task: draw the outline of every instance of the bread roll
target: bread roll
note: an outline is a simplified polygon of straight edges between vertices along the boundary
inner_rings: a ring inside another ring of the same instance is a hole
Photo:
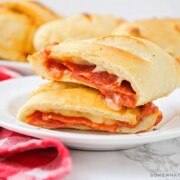
[[[33,37],[36,30],[39,26],[47,22],[57,19],[59,16],[54,13],[45,7],[32,1],[20,0],[16,1],[9,1],[1,2],[0,5],[0,28],[1,26],[0,35],[0,58],[15,61],[26,61],[27,55],[32,53],[34,52],[33,41]]]
[[[113,31],[114,36],[115,35],[122,35],[133,36],[142,38],[146,39],[155,43],[168,52],[169,54],[178,59],[180,59],[180,20],[179,18],[175,19],[171,18],[165,18],[163,19],[149,19],[141,20],[130,22],[126,22],[121,26],[120,26]]]
[[[116,28],[121,24],[125,21],[124,20],[115,18],[115,17],[108,15],[102,15],[79,14],[81,15],[74,16],[67,18],[53,21],[46,24],[40,27],[37,31],[34,38],[34,45],[37,51],[38,50],[42,48],[49,43],[54,42],[58,42],[75,40],[88,39],[111,34],[112,30]]]

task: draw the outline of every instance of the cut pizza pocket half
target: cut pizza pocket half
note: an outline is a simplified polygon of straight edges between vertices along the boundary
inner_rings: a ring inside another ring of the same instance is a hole
[[[39,88],[32,93],[31,97],[27,103],[21,108],[18,114],[18,119],[32,125],[45,128],[52,129],[69,128],[85,130],[93,130],[110,132],[115,133],[135,133],[147,131],[160,122],[162,118],[162,115],[158,108],[152,103],[149,103],[143,106],[138,107],[134,109],[130,108],[125,108],[120,111],[114,111],[110,109],[105,105],[102,94],[97,90],[85,86],[79,85],[72,83],[52,82],[40,86]]]
[[[28,59],[36,73],[46,79],[56,81],[74,82],[76,83],[85,85],[99,90],[103,96],[108,107],[114,110],[118,111],[126,107],[134,108],[143,105],[156,99],[167,95],[173,91],[180,83],[180,69],[179,69],[176,61],[163,50],[151,42],[139,38],[122,36],[108,36],[102,38],[70,42],[66,42],[58,44],[53,44],[29,57]]]

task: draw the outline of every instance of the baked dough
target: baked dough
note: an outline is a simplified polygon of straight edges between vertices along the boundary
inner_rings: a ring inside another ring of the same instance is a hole
[[[32,1],[18,0],[20,1],[9,1],[1,2],[0,5],[0,28],[1,26],[0,35],[0,58],[15,61],[26,61],[26,59],[27,55],[33,53],[34,51],[33,42],[32,44],[34,34],[37,28],[41,25],[47,22],[58,18],[58,15],[55,14],[45,7]]]
[[[155,112],[142,119],[140,122],[136,120],[140,114],[140,106],[134,109],[126,108],[120,111],[114,111],[108,108],[104,103],[103,97],[97,90],[83,86],[75,84],[69,83],[62,83],[52,82],[40,86],[39,88],[32,93],[31,97],[27,103],[21,108],[18,114],[17,118],[22,121],[27,122],[29,116],[33,114],[36,111],[45,112],[49,112],[63,115],[67,116],[80,117],[84,117],[90,119],[93,123],[102,124],[113,124],[112,120],[116,120],[118,121],[127,123],[131,125],[135,125],[135,127],[120,127],[116,129],[116,133],[133,133],[142,132],[148,130],[155,124],[157,119],[159,115],[159,112]],[[94,130],[86,126],[81,126],[75,125],[77,126],[68,126],[63,128],[72,128],[86,130]],[[52,128],[47,126],[42,126],[45,128]]]
[[[33,20],[33,23],[39,26],[49,21],[51,21],[61,17],[62,16],[58,15],[54,12],[45,6],[40,3],[36,1],[30,0],[24,0],[8,1],[9,0],[2,2],[1,1],[0,6],[1,8],[8,9],[12,11],[12,12],[16,12],[20,14],[23,14],[27,16]]]
[[[86,39],[93,38],[101,36],[109,35],[116,28],[121,24],[125,21],[124,20],[115,18],[115,17],[108,15],[100,15],[81,14],[79,15],[73,16],[68,18],[56,20],[52,22],[50,22],[40,27],[37,31],[34,38],[34,47],[35,47],[37,51],[49,43],[54,42],[58,42],[76,40]]]
[[[47,68],[45,64],[48,59],[53,60],[53,58],[57,62],[62,62],[67,61],[72,62],[78,64],[83,64],[90,65],[94,64],[99,71],[106,71],[110,74],[114,74],[119,78],[119,82],[122,82],[124,80],[129,81],[131,85],[137,96],[136,106],[143,105],[156,99],[167,95],[172,92],[175,88],[179,86],[180,82],[180,69],[178,68],[177,61],[173,58],[167,53],[156,45],[146,40],[138,38],[133,37],[119,36],[109,36],[95,39],[70,42],[64,42],[57,45],[50,45],[43,50],[31,55],[28,59],[36,73],[46,79],[55,81],[59,81],[74,82],[87,85],[88,86],[93,87],[90,83],[86,83],[82,81],[79,81],[73,78],[66,73],[63,74],[62,78],[57,78],[52,75],[51,69]]]
[[[178,59],[180,59],[180,18],[175,19],[171,18],[165,18],[163,19],[147,19],[130,22],[126,22],[113,31],[114,36],[115,35],[122,35],[133,36],[143,38],[153,42],[160,46],[160,47],[164,49],[171,55]]]

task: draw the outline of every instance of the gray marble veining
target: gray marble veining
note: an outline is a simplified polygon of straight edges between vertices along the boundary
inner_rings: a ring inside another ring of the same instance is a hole
[[[81,180],[122,180],[132,180],[136,179],[151,180],[180,180],[180,137],[172,140],[155,143],[149,144],[135,148],[126,150],[116,151],[103,151],[99,152],[91,151],[86,151],[70,150],[73,161],[74,166],[73,170],[71,174],[64,179],[67,180],[72,180],[76,179]]]
[[[130,150],[127,150],[123,152],[125,156],[134,161],[141,164],[142,167],[146,170],[152,173],[163,172],[177,173],[179,172],[180,174],[180,137],[179,139],[169,140],[169,141],[151,144],[146,145],[141,147]]]

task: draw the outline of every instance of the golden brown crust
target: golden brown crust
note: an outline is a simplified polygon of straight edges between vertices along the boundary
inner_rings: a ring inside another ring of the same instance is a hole
[[[8,9],[13,12],[19,13],[20,14],[24,14],[24,15],[29,17],[29,18],[33,19],[33,23],[37,26],[39,26],[49,21],[56,20],[54,19],[60,18],[60,16],[56,14],[48,8],[45,6],[41,4],[36,2],[37,1],[25,0],[18,0],[14,1],[5,1],[0,3],[0,8]]]
[[[37,51],[43,47],[47,44],[51,42],[57,41],[58,42],[74,40],[88,39],[111,34],[112,30],[114,29],[124,22],[123,20],[120,20],[112,16],[108,15],[98,15],[94,14],[94,15],[89,14],[85,13],[87,14],[82,14],[68,18],[63,19],[54,21],[46,24],[40,27],[37,31],[34,38],[34,45]]]
[[[168,52],[168,53],[176,58],[180,58],[180,50],[179,52],[180,46],[180,20],[179,18],[175,19],[171,18],[166,18],[162,19],[149,19],[141,20],[130,22],[126,22],[121,26],[120,26],[112,32],[115,35],[125,35],[138,37],[146,39],[155,43]]]
[[[1,29],[0,34],[0,58],[15,61],[26,61],[26,59],[27,55],[33,53],[34,49],[32,41],[37,27],[44,23],[54,19],[58,18],[58,16],[49,12],[49,10],[44,8],[32,1],[28,1],[20,0],[18,1],[9,1],[1,2],[0,5],[0,25]]]
[[[78,84],[74,83],[62,82],[58,83],[60,82],[48,82],[50,83],[46,83],[41,85],[31,93],[31,97],[36,95],[42,93],[55,90],[62,89],[66,89],[71,88],[69,89],[84,87],[83,85]]]
[[[29,53],[33,51],[32,39],[36,28],[32,25],[32,20],[27,18],[26,16],[11,11],[7,9],[1,9],[0,7],[0,24],[1,28],[0,35],[0,55],[1,59],[6,59],[20,61],[26,61],[27,52],[28,53]]]

